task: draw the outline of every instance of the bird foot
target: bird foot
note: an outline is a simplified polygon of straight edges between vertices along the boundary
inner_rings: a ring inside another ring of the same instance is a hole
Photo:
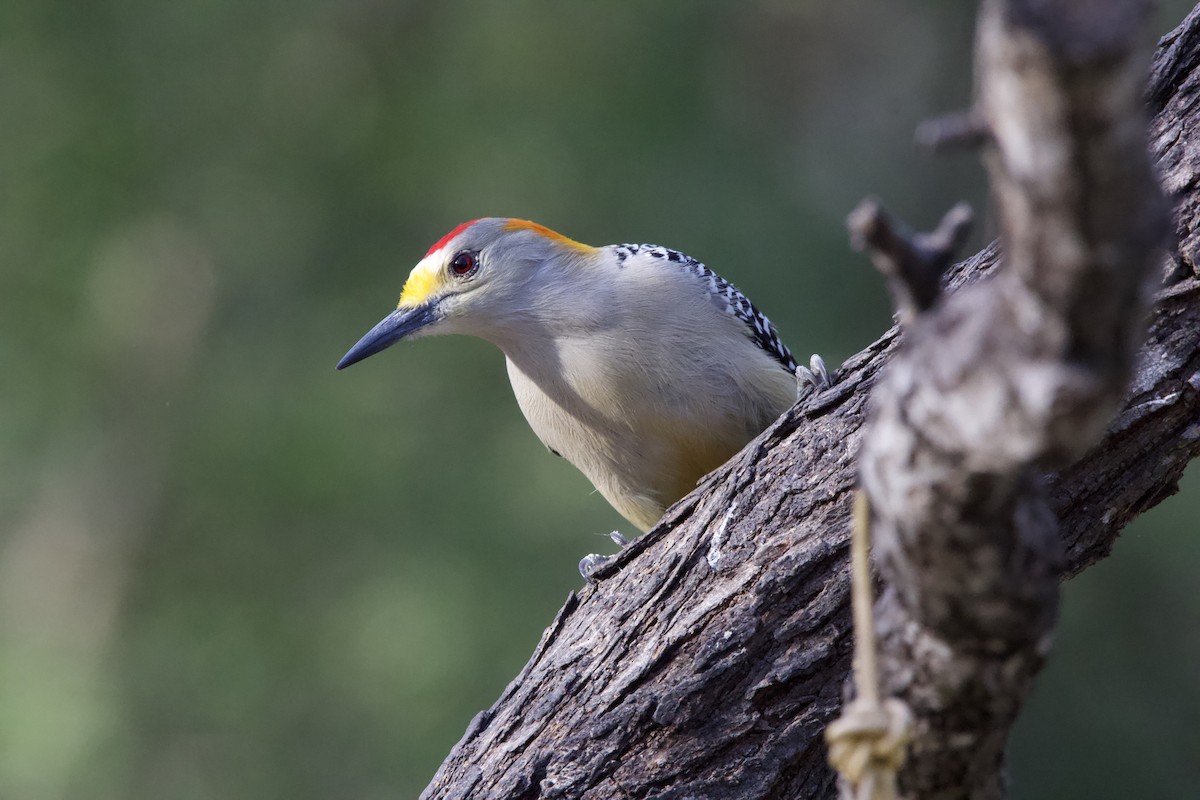
[[[796,371],[797,389],[797,399],[812,391],[821,391],[828,388],[832,385],[832,379],[824,361],[818,354],[813,354],[810,359],[809,367],[798,366]]]
[[[594,585],[596,581],[594,575],[602,566],[611,561],[614,556],[597,554],[589,554],[580,561],[578,567],[580,573],[587,582]],[[628,539],[618,531],[613,530],[608,534],[609,538],[622,548],[630,543]]]

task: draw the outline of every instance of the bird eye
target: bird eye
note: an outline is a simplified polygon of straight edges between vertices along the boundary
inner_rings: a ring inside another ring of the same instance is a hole
[[[454,276],[462,278],[471,275],[477,270],[478,264],[477,254],[468,251],[464,251],[457,254],[449,263],[449,270]]]

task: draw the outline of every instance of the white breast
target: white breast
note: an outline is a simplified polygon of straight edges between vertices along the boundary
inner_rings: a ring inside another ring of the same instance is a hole
[[[520,408],[543,443],[579,468],[616,509],[644,531],[653,525],[667,506],[688,492],[700,477],[726,460],[791,405],[795,395],[794,376],[748,336],[745,322],[729,313],[723,300],[713,295],[701,282],[656,259],[636,255],[592,292],[577,292],[558,319],[549,319],[556,309],[545,307],[540,340],[505,346],[509,374]]]

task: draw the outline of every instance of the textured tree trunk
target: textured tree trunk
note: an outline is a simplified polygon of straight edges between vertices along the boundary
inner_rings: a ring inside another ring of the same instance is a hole
[[[882,594],[877,605],[885,689],[905,699],[917,714],[917,731],[900,783],[906,797],[1003,796],[1003,744],[1045,653],[1055,614],[1058,581],[1105,557],[1124,524],[1174,492],[1183,468],[1200,450],[1200,277],[1197,242],[1200,164],[1200,10],[1160,42],[1145,95],[1146,65],[1135,52],[1144,9],[1137,3],[986,2],[981,13],[978,58],[979,113],[1001,224],[1004,258],[995,245],[952,269],[939,295],[935,258],[902,263],[928,241],[873,242],[873,258],[891,260],[905,333],[893,329],[841,367],[835,386],[802,402],[668,513],[661,524],[603,569],[598,584],[569,597],[529,661],[492,708],[477,715],[424,794],[424,798],[816,798],[836,795],[836,779],[826,764],[822,730],[841,705],[851,659],[847,548],[851,496],[860,472],[873,504]],[[1148,167],[1153,162],[1174,207],[1175,249],[1161,255],[1164,206]]]

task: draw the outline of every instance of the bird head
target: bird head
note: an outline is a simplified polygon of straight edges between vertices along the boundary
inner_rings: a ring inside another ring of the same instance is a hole
[[[580,243],[530,221],[504,218],[483,218],[460,224],[435,243],[411,272],[403,288],[397,308],[374,327],[341,359],[336,368],[343,369],[400,341],[426,335],[460,333],[495,340],[501,337],[505,329],[546,301],[534,290],[549,283],[543,269],[564,269],[595,254],[597,249]]]

